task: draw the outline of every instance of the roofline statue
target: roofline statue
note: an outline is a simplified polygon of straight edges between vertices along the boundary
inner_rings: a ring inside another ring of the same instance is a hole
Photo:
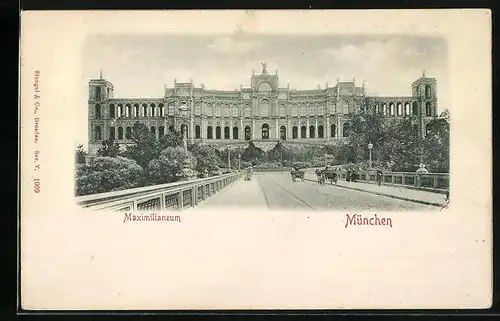
[[[262,62],[261,64],[263,68],[262,70],[262,74],[267,74],[267,69],[266,71],[267,65],[267,63],[266,62]]]

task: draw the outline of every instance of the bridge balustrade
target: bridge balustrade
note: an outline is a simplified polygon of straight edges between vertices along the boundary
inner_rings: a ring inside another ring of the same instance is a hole
[[[433,173],[419,174],[411,172],[383,172],[382,177],[382,185],[388,185],[399,186],[403,187],[444,193],[449,187],[449,173]],[[357,181],[377,184],[376,171],[358,171],[356,179]],[[345,180],[347,174],[342,171],[339,178]]]
[[[77,204],[85,208],[96,210],[102,210],[126,212],[139,211],[180,211],[191,207],[195,207],[207,199],[237,180],[242,177],[243,172],[236,172],[207,178],[143,187],[111,192],[81,196],[76,198]]]

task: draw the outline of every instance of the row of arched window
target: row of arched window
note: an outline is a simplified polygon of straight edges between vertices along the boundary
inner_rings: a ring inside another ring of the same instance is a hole
[[[169,105],[167,110],[163,104],[156,105],[151,103],[151,106],[135,104],[132,107],[129,103],[124,106],[121,103],[116,106],[110,103],[109,110],[109,114],[110,118],[115,118],[124,117],[128,118],[133,117],[156,117],[173,116],[175,112],[175,105]],[[364,112],[374,112],[392,116],[396,115],[400,116],[407,115],[418,115],[418,106],[417,102],[413,102],[411,106],[409,102],[403,103],[400,102],[396,103],[390,102],[389,104],[385,103],[378,105],[365,107]],[[290,107],[290,116],[320,116],[324,115],[325,110],[323,105],[303,105],[292,104]],[[232,109],[226,105],[222,114],[220,104],[214,108],[210,105],[207,109],[207,116],[226,117],[239,117],[239,110],[235,105]],[[260,116],[264,117],[269,116],[269,104],[260,104]],[[282,103],[279,108],[279,116],[285,117],[287,114],[287,107]],[[95,118],[101,118],[102,114],[101,105],[95,104]],[[433,116],[432,106],[430,102],[426,102],[426,116]],[[342,106],[342,114],[349,114],[349,102],[345,101]],[[244,109],[244,117],[251,117],[251,110],[248,104]],[[201,106],[195,104],[195,115],[201,115]],[[336,106],[332,103],[331,112],[335,113]]]
[[[404,105],[400,102],[397,103],[389,102],[389,104],[385,103],[375,105],[371,106],[366,106],[363,112],[370,113],[382,113],[385,117],[386,115],[395,116],[395,115],[399,116],[418,115],[419,113],[418,102],[413,102],[410,107],[410,102],[405,102]],[[433,111],[431,103],[427,102],[425,106],[425,116],[433,116]]]
[[[213,127],[208,125],[206,136],[207,139],[231,139],[230,133],[232,129],[232,139],[239,140],[239,128],[236,126],[232,128],[228,126],[223,127],[219,126]],[[109,139],[115,140],[132,139],[132,127],[128,126],[125,127],[119,126],[117,128],[113,127],[109,127]],[[319,125],[316,132],[315,126],[310,126],[308,130],[307,126],[300,126],[300,138],[307,138],[307,131],[309,130],[309,138],[321,138],[325,138],[324,126]],[[268,123],[261,126],[261,139],[270,139],[270,129]],[[94,140],[102,140],[103,138],[102,130],[101,126],[94,126]],[[292,139],[299,139],[299,126],[292,126]],[[350,125],[347,121],[343,126],[343,137],[349,137]],[[287,139],[287,132],[285,126],[280,126],[280,139],[285,140]],[[250,126],[246,126],[244,130],[245,136],[245,140],[251,140],[251,130]],[[195,125],[195,139],[201,139],[201,125]],[[158,126],[158,138],[164,136],[165,132],[165,126]],[[336,125],[332,124],[330,127],[330,137],[336,137]],[[183,135],[186,130],[186,137],[190,137],[187,125],[181,125],[181,132]],[[150,129],[151,133],[156,136],[157,130],[153,125]],[[174,126],[169,126],[168,131],[173,132],[174,130]]]

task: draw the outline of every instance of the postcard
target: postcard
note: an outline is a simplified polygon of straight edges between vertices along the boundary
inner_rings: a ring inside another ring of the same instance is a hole
[[[21,166],[20,179],[20,309],[43,311],[86,310],[385,309],[432,309],[489,308],[492,303],[492,243],[491,12],[487,10],[249,10],[221,11],[24,11],[21,16],[20,95]]]

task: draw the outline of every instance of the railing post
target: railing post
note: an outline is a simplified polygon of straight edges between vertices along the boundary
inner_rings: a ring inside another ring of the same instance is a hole
[[[137,200],[134,200],[132,204],[132,211],[136,212],[137,210]]]
[[[391,177],[391,185],[394,185],[395,181],[395,176],[392,172]]]
[[[163,192],[160,196],[160,210],[163,210],[161,211],[165,210],[165,197]]]
[[[402,174],[402,185],[405,186],[405,180],[406,182],[405,178],[405,174]]]
[[[435,175],[433,177],[433,183],[434,189],[437,189],[438,187],[438,177],[439,176]]]
[[[191,193],[192,195],[191,196],[192,200],[191,201],[192,207],[195,207],[197,204],[197,188],[196,183],[192,188],[192,193]]]
[[[183,192],[181,188],[178,193],[178,194],[179,210],[182,211],[183,209]]]

